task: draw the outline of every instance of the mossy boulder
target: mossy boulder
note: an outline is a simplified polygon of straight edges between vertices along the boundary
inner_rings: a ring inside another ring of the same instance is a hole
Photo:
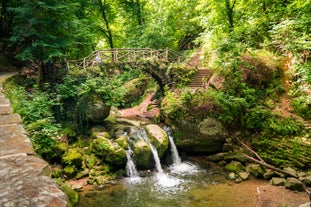
[[[120,145],[123,149],[127,149],[128,148],[127,137],[128,136],[122,135],[116,139],[115,142],[119,144],[119,147]]]
[[[82,164],[82,157],[81,150],[77,148],[70,148],[64,155],[62,158],[62,162],[68,165],[73,165],[77,167],[78,168],[80,168]]]
[[[285,188],[292,190],[302,191],[304,190],[303,185],[303,183],[297,179],[292,177],[290,177],[286,179],[285,184]]]
[[[225,170],[231,172],[237,173],[237,174],[243,171],[245,168],[240,162],[236,161],[231,161],[230,163],[225,166]]]
[[[248,172],[256,177],[263,177],[264,173],[266,172],[265,168],[258,164],[252,163],[248,164],[246,167],[246,171]]]
[[[60,184],[59,185],[60,189],[67,195],[69,203],[68,201],[68,207],[73,207],[77,205],[79,201],[79,194],[64,183]]]
[[[154,124],[149,124],[145,126],[145,129],[148,137],[150,141],[154,146],[157,150],[160,158],[164,155],[165,151],[167,150],[169,141],[167,133],[161,128],[158,125]]]
[[[134,155],[135,155],[134,158],[136,162],[136,164],[138,168],[147,169],[151,167],[152,167],[153,163],[152,157],[152,153],[150,147],[148,143],[141,139],[140,139],[136,141],[133,147]]]
[[[67,165],[64,169],[63,171],[67,178],[70,179],[76,176],[78,172],[78,171],[75,166]]]
[[[106,117],[107,118],[109,116],[111,107],[106,105],[100,97],[93,95],[95,96],[90,96],[88,102],[87,100],[87,105],[85,109],[86,121],[91,122],[98,123],[102,123]]]
[[[185,152],[192,154],[212,154],[222,152],[223,146],[226,140],[228,133],[227,131],[220,122],[213,118],[208,117],[202,120],[196,120],[190,117],[180,120],[176,120],[168,123],[173,129],[175,133],[174,136],[177,140],[176,144],[179,149]]]
[[[147,88],[148,84],[150,81],[150,79],[145,77],[139,77],[141,78],[136,78],[129,81],[124,84],[125,93],[123,99],[125,103],[130,103],[138,100],[144,93]]]
[[[126,153],[124,149],[115,142],[112,140],[105,138],[100,137],[93,140],[90,146],[91,151],[99,158],[103,161],[106,162],[110,163],[111,165],[120,166],[125,166],[127,158],[126,157]]]

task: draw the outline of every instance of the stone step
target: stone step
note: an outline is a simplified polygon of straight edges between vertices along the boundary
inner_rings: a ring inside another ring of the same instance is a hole
[[[12,107],[8,105],[9,106],[5,106],[1,105],[3,106],[0,105],[0,115],[6,115],[13,114],[13,112],[14,112]]]

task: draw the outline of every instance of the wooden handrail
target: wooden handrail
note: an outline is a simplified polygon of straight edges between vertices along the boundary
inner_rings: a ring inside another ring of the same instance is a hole
[[[85,69],[90,66],[98,64],[102,62],[135,62],[139,61],[143,59],[155,59],[159,61],[172,62],[176,62],[180,63],[183,58],[183,55],[171,49],[167,48],[163,50],[158,50],[147,48],[127,48],[129,49],[122,48],[117,49],[110,49],[93,51],[91,54],[84,58],[77,60],[68,60],[68,65],[73,65],[74,67],[83,68]]]

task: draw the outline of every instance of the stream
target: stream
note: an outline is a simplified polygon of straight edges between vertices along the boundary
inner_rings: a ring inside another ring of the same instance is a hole
[[[125,178],[120,180],[115,184],[109,184],[100,189],[90,188],[80,193],[80,201],[77,207],[227,207],[256,206],[257,197],[256,196],[256,187],[259,185],[264,185],[268,183],[267,181],[251,179],[240,184],[236,184],[226,181],[225,172],[218,166],[208,162],[203,158],[190,158],[191,162],[182,162],[180,166],[176,168],[169,168],[164,169],[164,174],[160,175],[156,172],[150,172],[151,175],[145,177],[133,178]]]

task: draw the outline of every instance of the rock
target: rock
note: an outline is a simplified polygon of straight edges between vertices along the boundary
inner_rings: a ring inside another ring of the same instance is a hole
[[[238,175],[236,173],[232,172],[228,174],[227,177],[228,180],[233,181],[237,179],[238,177]]]
[[[146,169],[150,168],[153,164],[152,159],[152,153],[150,148],[148,144],[144,140],[140,139],[134,144],[134,148],[133,150],[135,155],[134,158],[136,162],[137,167],[140,168]]]
[[[305,172],[297,172],[297,176],[299,177],[303,177],[307,176],[307,173]]]
[[[73,165],[77,167],[77,168],[81,168],[82,164],[82,157],[81,150],[77,148],[70,148],[64,155],[62,158],[62,162],[68,165]]]
[[[222,152],[212,155],[206,157],[207,159],[208,160],[214,162],[218,162],[223,161],[225,157],[228,153],[224,152]]]
[[[274,177],[270,180],[270,181],[272,185],[277,186],[283,186],[285,183],[285,179],[284,178]]]
[[[245,168],[240,162],[236,161],[231,161],[230,163],[226,165],[224,169],[227,171],[238,173],[242,172]]]
[[[12,156],[10,157],[1,157],[0,168],[1,181],[0,184],[0,206],[20,207],[29,206],[53,206],[64,207],[68,206],[67,203],[67,197],[58,187],[52,180],[49,176],[50,175],[50,171],[48,163],[36,157],[32,156]]]
[[[123,135],[121,136],[114,141],[119,144],[123,149],[128,149],[127,136]]]
[[[285,188],[292,190],[302,191],[304,190],[302,182],[301,182],[297,179],[292,177],[288,177],[290,178],[287,178],[285,184]]]
[[[149,124],[145,126],[145,129],[148,137],[150,141],[157,150],[160,158],[164,155],[165,151],[167,150],[169,141],[167,133],[161,128],[158,125],[154,124]]]
[[[109,116],[111,107],[106,105],[105,104],[101,98],[96,96],[91,96],[88,101],[87,106],[85,109],[86,119],[86,121],[98,123],[102,123],[106,117],[107,118]]]
[[[249,178],[250,174],[251,173],[245,172],[241,172],[237,174],[239,175],[239,177],[243,180],[247,180]]]
[[[306,186],[311,187],[311,176],[306,176],[308,177],[301,177],[298,179],[306,185]]]
[[[277,175],[275,172],[269,169],[268,168],[264,174],[263,173],[263,178],[267,180],[268,180]]]
[[[103,161],[117,166],[124,167],[127,161],[126,154],[125,150],[115,142],[109,139],[103,138],[97,138],[92,141],[92,142],[90,146],[91,151],[99,158]]]
[[[294,169],[290,167],[287,167],[283,169],[284,171],[294,176],[297,176],[297,171]]]
[[[67,184],[63,183],[60,186],[60,188],[67,196],[69,200],[69,207],[73,207],[77,205],[79,201],[79,195],[74,189],[70,188]]]
[[[67,178],[71,179],[71,178],[75,177],[75,176],[78,172],[76,168],[74,167],[76,166],[67,165],[64,169],[63,171],[64,173],[67,177]]]
[[[227,131],[220,122],[213,118],[208,117],[201,121],[196,121],[190,118],[185,119],[181,120],[175,120],[172,122],[170,124],[174,130],[179,133],[175,137],[178,141],[176,144],[179,149],[186,152],[194,154],[210,154],[215,153],[222,152],[223,146],[227,137],[228,133]]]
[[[139,78],[133,79],[125,83],[124,86],[125,92],[123,98],[124,103],[131,103],[138,100],[144,93],[147,87],[150,80],[151,79],[144,77]]]
[[[91,136],[97,138],[105,138],[109,139],[111,138],[109,133],[108,133],[104,127],[99,125],[100,126],[96,126],[91,129]]]
[[[265,170],[262,166],[258,164],[251,163],[246,166],[246,171],[255,176],[256,177],[262,177],[265,172]]]

